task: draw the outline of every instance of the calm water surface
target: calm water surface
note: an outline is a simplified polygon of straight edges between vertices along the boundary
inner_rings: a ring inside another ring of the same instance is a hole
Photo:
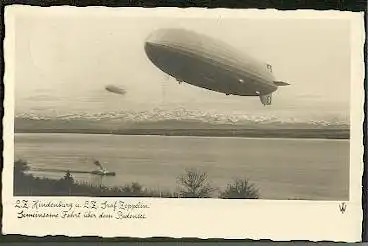
[[[89,174],[72,173],[77,180],[112,186],[118,186],[133,182],[138,182],[149,188],[176,190],[176,177],[184,172],[186,168],[194,167],[208,172],[213,184],[220,188],[224,188],[234,177],[246,177],[259,188],[261,197],[267,199],[288,199],[347,200],[349,193],[349,140],[291,139],[210,138],[202,137],[130,136],[73,134],[15,134],[15,158],[22,158],[27,160],[32,168],[89,171],[95,169],[92,159],[99,159],[108,170],[116,172],[116,177],[100,177]],[[53,178],[60,178],[65,174],[61,172],[34,172],[35,175]]]

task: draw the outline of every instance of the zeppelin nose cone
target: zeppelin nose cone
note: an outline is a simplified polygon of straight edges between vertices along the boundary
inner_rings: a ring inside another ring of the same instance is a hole
[[[146,53],[150,60],[154,62],[157,66],[157,61],[164,59],[163,56],[168,53],[168,48],[175,49],[183,50],[194,49],[197,47],[201,47],[200,44],[200,37],[194,33],[186,30],[178,29],[173,29],[167,28],[169,29],[159,29],[152,32],[146,39],[144,44],[144,48]]]
[[[144,45],[144,49],[146,54],[151,61],[156,65],[158,65],[158,61],[164,58],[162,58],[163,54],[162,48],[160,47],[161,45],[170,43],[167,36],[168,36],[168,31],[164,29],[160,29],[160,30],[153,31],[146,39]]]
[[[157,51],[156,53],[157,48],[156,47],[156,43],[152,41],[148,40],[147,40],[144,45],[144,49],[146,54],[150,60],[154,62],[156,59],[157,58],[156,55]]]
[[[157,30],[153,32],[146,38],[145,43],[146,44],[158,44],[162,43],[165,36],[167,32],[167,31],[163,29],[164,30]]]
[[[160,31],[154,31],[147,37],[144,44],[144,48],[146,53],[148,57],[152,60],[152,56],[156,45],[160,43],[160,39],[162,35],[161,36]]]

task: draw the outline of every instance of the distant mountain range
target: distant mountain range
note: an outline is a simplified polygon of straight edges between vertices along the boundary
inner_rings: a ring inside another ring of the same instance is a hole
[[[321,132],[329,130],[333,136],[338,135],[338,138],[347,138],[349,134],[349,125],[344,118],[334,117],[327,119],[310,118],[284,117],[280,118],[273,116],[251,115],[239,113],[220,113],[193,111],[189,111],[184,109],[172,110],[156,110],[136,112],[128,111],[90,114],[85,113],[65,114],[39,114],[29,113],[17,114],[15,120],[15,132],[59,132],[82,133],[103,133],[126,134],[147,134],[170,135],[218,135],[215,130],[221,130],[221,135],[229,135],[254,136],[252,130],[260,129],[267,130],[295,130],[292,132],[311,130],[318,130],[318,134],[314,131],[313,134],[319,136]]]

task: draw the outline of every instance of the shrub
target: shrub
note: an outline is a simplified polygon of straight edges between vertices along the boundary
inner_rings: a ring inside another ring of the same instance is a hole
[[[74,183],[74,179],[71,174],[69,170],[67,170],[66,174],[64,176],[63,180],[67,182],[66,183],[74,184],[72,183]]]
[[[19,159],[14,162],[14,176],[18,176],[17,177],[24,175],[27,170],[29,170],[29,167],[27,161],[20,159]]]
[[[177,178],[178,185],[180,186],[179,191],[179,193],[181,197],[192,198],[206,198],[211,196],[212,192],[214,192],[215,188],[213,188],[209,182],[207,173],[194,169],[186,169],[186,170],[185,174],[181,175]]]
[[[235,199],[258,199],[259,197],[259,192],[255,185],[249,183],[248,179],[244,178],[244,179],[235,178],[233,183],[229,184],[228,185],[226,190],[221,193],[220,198]]]
[[[122,187],[122,192],[127,195],[132,196],[142,196],[143,194],[143,186],[140,184],[136,182],[133,182],[132,184],[126,185]]]
[[[21,159],[14,161],[13,172],[14,170],[13,181],[13,185],[14,193],[21,193],[21,195],[28,194],[31,187],[32,177],[26,174],[26,171],[30,169],[29,168],[28,163],[24,160]]]

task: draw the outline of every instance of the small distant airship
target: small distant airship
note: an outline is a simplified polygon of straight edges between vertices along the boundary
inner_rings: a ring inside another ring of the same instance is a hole
[[[280,81],[276,81],[272,71],[272,65],[261,62],[245,54],[241,54],[236,50],[226,44],[207,36],[190,31],[181,29],[160,29],[152,33],[147,39],[144,46],[145,52],[149,59],[154,65],[167,74],[175,78],[179,83],[184,82],[199,87],[229,95],[248,96],[258,96],[263,105],[271,105],[272,99],[272,93],[276,91],[279,86],[285,86],[290,84]]]
[[[106,91],[117,94],[124,95],[126,94],[126,91],[123,89],[114,85],[107,85],[105,88]]]

